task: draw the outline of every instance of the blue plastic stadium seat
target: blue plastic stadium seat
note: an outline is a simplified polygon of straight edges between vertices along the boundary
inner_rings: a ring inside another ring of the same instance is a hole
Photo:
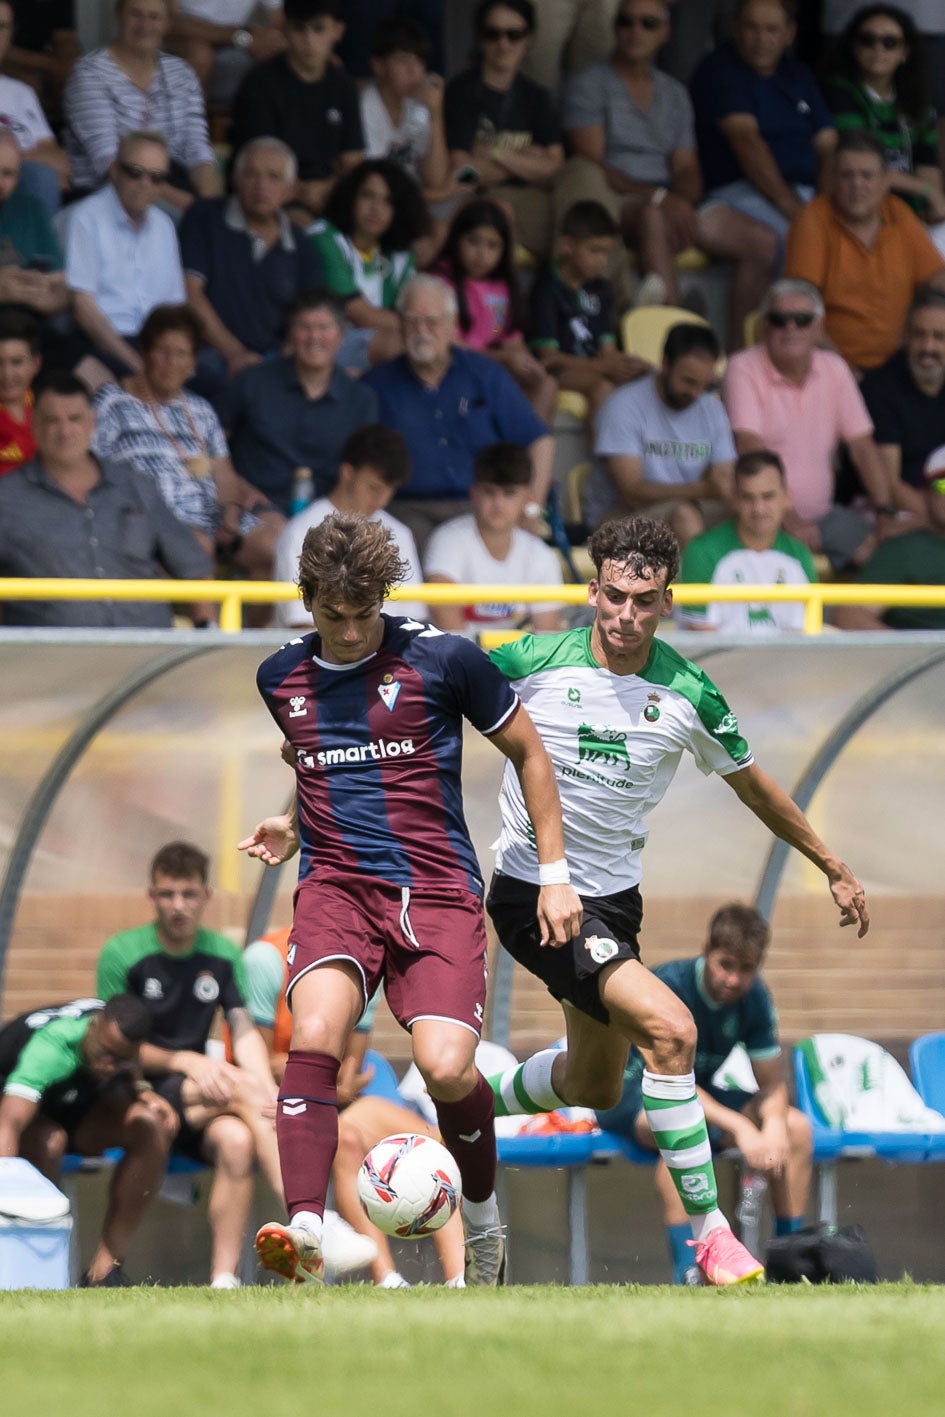
[[[918,1037],[910,1046],[909,1059],[913,1084],[926,1105],[945,1115],[945,1032],[935,1032]]]

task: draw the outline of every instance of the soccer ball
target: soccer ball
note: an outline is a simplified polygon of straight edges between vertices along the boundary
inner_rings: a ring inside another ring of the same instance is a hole
[[[441,1228],[457,1210],[461,1201],[461,1182],[458,1167],[451,1153],[439,1142],[425,1135],[397,1134],[380,1140],[364,1158],[357,1176],[357,1186],[360,1203],[368,1218],[385,1234],[401,1239],[419,1239]]]

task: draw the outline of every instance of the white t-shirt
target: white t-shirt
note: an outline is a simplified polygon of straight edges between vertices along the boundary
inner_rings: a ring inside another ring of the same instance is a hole
[[[513,529],[510,549],[506,558],[500,561],[493,558],[477,530],[474,516],[469,514],[447,521],[434,531],[427,544],[424,557],[424,567],[428,577],[436,575],[457,584],[542,585],[563,583],[562,570],[556,553],[537,537],[519,528]],[[484,629],[513,629],[523,617],[534,612],[560,609],[561,602],[528,603],[520,602],[481,603],[464,607],[466,625],[464,633],[471,636]]]
[[[22,152],[29,152],[41,142],[53,138],[53,134],[34,89],[27,84],[5,76],[0,76],[0,126],[12,130]]]
[[[283,0],[178,0],[177,10],[182,15],[202,19],[210,23],[222,26],[238,28],[245,27],[252,18],[260,5],[267,10],[274,11],[281,9]]]
[[[736,454],[732,432],[723,406],[716,394],[704,394],[686,409],[670,409],[658,395],[655,374],[619,388],[606,400],[597,417],[595,443],[596,460],[588,480],[585,496],[585,515],[589,525],[595,527],[615,504],[616,492],[602,460],[609,456],[630,456],[642,460],[644,481],[675,486],[695,481],[716,464],[734,461]]]
[[[368,83],[361,92],[360,98],[365,157],[370,158],[390,157],[420,182],[419,162],[428,152],[430,141],[430,116],[427,108],[414,99],[405,98],[403,117],[399,126],[394,125],[374,83]]]
[[[328,497],[314,500],[307,508],[288,520],[277,539],[274,556],[274,580],[296,582],[300,555],[306,532],[316,526],[337,509]],[[401,557],[407,562],[410,568],[404,584],[413,585],[422,583],[419,557],[413,535],[403,523],[381,510],[372,517],[391,532]],[[280,602],[275,608],[275,622],[286,627],[312,628],[311,616],[300,600]],[[399,600],[385,603],[383,609],[390,614],[428,620],[428,609],[422,602]]]

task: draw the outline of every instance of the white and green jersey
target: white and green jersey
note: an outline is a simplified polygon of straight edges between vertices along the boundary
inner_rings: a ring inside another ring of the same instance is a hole
[[[697,536],[684,549],[678,581],[722,585],[801,585],[816,581],[818,577],[811,553],[801,542],[780,530],[770,549],[754,550],[745,546],[739,536],[734,521],[728,521]],[[714,602],[707,605],[688,605],[678,610],[680,626],[697,628],[708,627],[730,633],[770,633],[804,630],[804,602],[792,602]]]
[[[361,294],[374,308],[392,310],[402,287],[416,269],[411,251],[384,251],[378,248],[369,253],[360,252],[352,240],[330,222],[320,219],[307,230],[322,260],[326,286],[344,301]]]
[[[701,772],[728,775],[754,761],[731,710],[709,676],[659,639],[654,640],[647,664],[638,674],[618,676],[596,662],[590,649],[591,628],[582,628],[560,635],[530,635],[492,651],[491,658],[513,683],[532,718],[554,765],[562,804],[566,852],[575,889],[583,896],[609,895],[640,883],[641,855],[648,833],[646,818],[666,792],[684,750],[691,752]],[[506,765],[500,797],[502,825],[496,868],[519,879],[538,882],[538,863],[534,836],[515,769]]]

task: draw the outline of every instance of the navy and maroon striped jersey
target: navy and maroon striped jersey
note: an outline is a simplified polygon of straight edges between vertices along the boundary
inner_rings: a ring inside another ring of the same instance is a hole
[[[271,714],[295,751],[301,847],[300,879],[316,869],[362,872],[411,889],[441,886],[482,891],[481,874],[463,814],[461,772],[463,717],[487,737],[508,726],[520,702],[506,679],[472,642],[413,620],[384,615],[384,636],[378,652],[351,666],[330,665],[319,659],[320,640],[316,632],[293,640],[261,664],[256,682]]]

